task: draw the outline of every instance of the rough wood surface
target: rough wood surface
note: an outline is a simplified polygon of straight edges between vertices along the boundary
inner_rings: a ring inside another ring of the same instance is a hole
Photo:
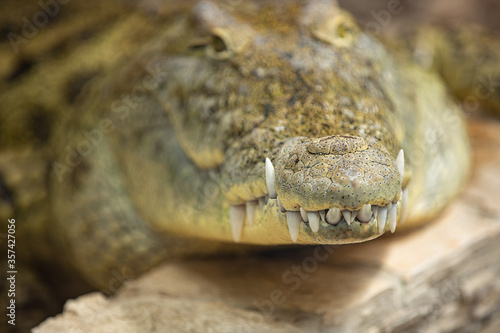
[[[92,293],[67,302],[63,314],[50,318],[34,329],[35,333],[60,332],[331,332],[498,332],[500,311],[500,121],[476,120],[471,125],[476,167],[468,188],[443,214],[439,220],[424,228],[407,233],[390,236],[362,244],[337,247],[309,247],[244,257],[168,263],[137,280],[129,283],[112,298],[105,298],[101,293]]]

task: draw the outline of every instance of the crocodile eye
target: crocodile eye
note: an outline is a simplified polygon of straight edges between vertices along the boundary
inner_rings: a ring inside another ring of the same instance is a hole
[[[227,46],[222,38],[218,36],[213,36],[212,38],[211,45],[214,52],[221,53],[227,51]]]
[[[305,8],[303,16],[300,20],[301,24],[311,33],[312,37],[325,43],[339,47],[349,47],[359,34],[360,30],[354,18],[349,14],[339,8],[337,2],[327,1],[311,1]]]
[[[197,49],[204,48],[207,57],[218,60],[222,60],[234,57],[244,51],[248,44],[252,41],[255,36],[255,31],[246,23],[234,17],[228,12],[211,2],[207,1],[200,1],[192,10],[192,15],[196,28],[204,37],[204,43],[199,43],[190,48]]]
[[[359,32],[359,28],[354,19],[348,14],[344,12],[341,12],[325,22],[312,31],[313,36],[322,41],[338,47],[347,47],[352,44]]]
[[[221,60],[227,59],[231,57],[235,54],[234,47],[231,47],[232,43],[228,33],[224,31],[220,30],[221,31],[214,31],[211,35],[203,37],[198,38],[191,41],[188,46],[192,50],[205,50],[205,54],[212,59]]]
[[[231,36],[230,32],[224,29],[219,28],[215,28],[212,32],[211,37],[206,49],[206,54],[211,58],[219,60],[227,59],[231,57],[235,54],[235,46]]]

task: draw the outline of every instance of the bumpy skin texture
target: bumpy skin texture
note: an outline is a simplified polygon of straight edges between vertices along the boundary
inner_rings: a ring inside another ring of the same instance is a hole
[[[51,245],[94,284],[103,287],[117,271],[125,268],[131,277],[165,259],[237,248],[220,242],[233,242],[229,209],[266,197],[265,158],[274,163],[276,192],[284,209],[297,212],[300,206],[309,211],[337,208],[354,212],[364,205],[396,205],[397,220],[401,220],[401,190],[409,191],[407,225],[417,225],[434,217],[462,187],[469,170],[469,148],[462,115],[437,76],[412,63],[405,53],[393,54],[375,39],[361,31],[350,15],[328,1],[243,2],[237,7],[206,1],[178,6],[160,15],[156,21],[122,8],[103,11],[120,17],[86,48],[77,50],[64,62],[43,64],[27,75],[24,82],[1,96],[1,102],[19,113],[1,114],[6,123],[17,123],[15,132],[6,128],[2,137],[2,149],[24,149],[49,171],[42,196],[22,206],[49,205],[49,212],[37,219],[36,229],[50,241]],[[298,244],[339,244],[360,242],[379,237],[389,226],[379,232],[375,216],[367,222],[339,223],[334,225],[321,221],[319,231],[313,232],[307,224],[300,223]],[[268,198],[261,212],[257,210],[253,226],[246,222],[241,237],[241,243],[264,245],[292,244],[286,217],[276,199]],[[35,144],[25,123],[11,120],[19,115],[32,116],[30,105],[42,91],[47,93],[43,104],[53,124],[43,144]],[[59,93],[67,79],[81,73],[96,73],[85,79],[70,101]],[[405,152],[405,176],[402,180],[395,161],[401,149]],[[3,166],[5,182],[16,192],[16,178]],[[53,78],[41,86],[39,79],[48,76]],[[80,64],[82,71],[75,71],[74,63]],[[96,62],[88,62],[89,53]],[[103,14],[102,23],[110,19]]]
[[[371,137],[367,138],[338,135],[318,139],[300,138],[289,140],[283,147],[276,165],[277,180],[277,192],[284,207],[288,210],[298,210],[301,206],[308,211],[318,211],[338,204],[337,208],[355,210],[361,208],[363,204],[386,205],[395,201],[401,191],[401,183],[397,168],[390,156],[377,140]]]

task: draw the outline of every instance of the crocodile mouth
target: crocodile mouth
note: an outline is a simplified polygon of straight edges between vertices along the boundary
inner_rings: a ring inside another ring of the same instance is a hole
[[[254,200],[247,201],[243,204],[231,205],[229,213],[232,236],[235,242],[240,242],[245,220],[250,226],[254,224],[257,210],[262,211],[271,204],[278,207],[279,214],[283,214],[286,218],[289,233],[292,241],[297,242],[301,225],[302,223],[313,233],[317,233],[322,228],[333,228],[337,227],[352,228],[364,225],[375,225],[379,235],[383,234],[387,228],[394,234],[397,224],[403,224],[407,216],[408,196],[407,186],[402,187],[400,193],[392,199],[390,203],[383,205],[379,204],[365,203],[353,209],[341,205],[319,210],[307,210],[303,207],[296,207],[292,210],[287,210],[282,204],[275,188],[275,169],[270,159],[266,157],[265,164],[265,179],[268,193]],[[402,148],[396,159],[396,163],[403,185],[404,171],[404,153]]]

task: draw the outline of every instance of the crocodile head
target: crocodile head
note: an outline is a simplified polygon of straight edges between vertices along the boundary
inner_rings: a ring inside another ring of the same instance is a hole
[[[224,215],[217,218],[231,225],[233,240],[240,241],[286,243],[352,243],[374,238],[388,230],[394,231],[405,210],[404,190],[403,119],[393,97],[398,84],[392,58],[378,42],[362,32],[351,17],[329,1],[311,1],[303,7],[293,3],[260,5],[259,9],[245,10],[245,6],[258,6],[254,4],[241,4],[242,8],[225,9],[211,2],[203,2],[194,7],[191,18],[194,32],[182,37],[186,51],[170,50],[179,55],[162,62],[163,69],[169,74],[166,85],[158,96],[168,113],[181,146],[198,168],[220,171],[218,183],[225,203]]]

